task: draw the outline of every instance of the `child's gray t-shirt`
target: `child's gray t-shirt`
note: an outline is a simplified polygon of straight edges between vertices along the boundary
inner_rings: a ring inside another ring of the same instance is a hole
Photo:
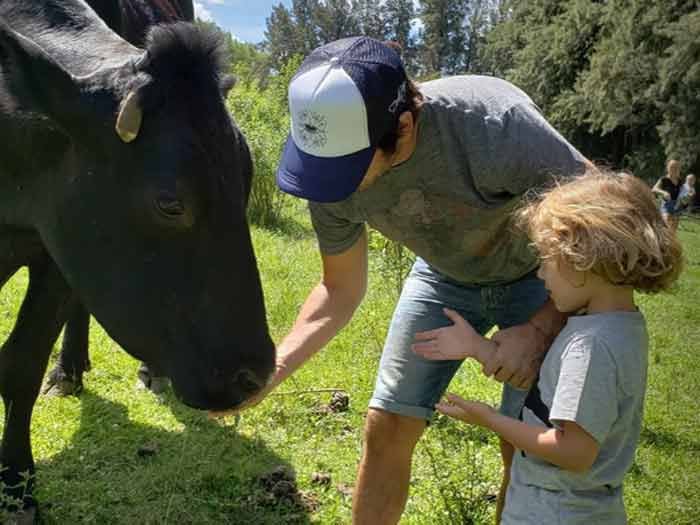
[[[641,429],[647,370],[648,338],[644,317],[638,312],[613,312],[571,317],[552,345],[541,367],[537,388],[531,391],[522,414],[523,421],[532,425],[556,426],[563,421],[574,421],[596,440],[601,450],[589,471],[582,473],[570,472],[531,455],[516,451],[511,471],[511,486],[507,503],[511,507],[506,515],[515,516],[525,508],[530,516],[550,516],[554,504],[561,523],[624,523],[621,492],[624,477],[632,464]],[[527,495],[526,487],[538,489],[546,497]],[[536,500],[550,507],[537,513]],[[597,517],[595,521],[586,521],[586,514]],[[620,506],[619,510],[604,508],[611,505]],[[518,523],[522,521],[507,520],[503,523]],[[517,501],[525,496],[530,501]]]
[[[336,203],[308,203],[321,252],[332,255],[344,252],[356,242],[368,224],[389,238],[401,243],[442,273],[461,283],[479,285],[510,283],[537,268],[538,260],[525,234],[515,231],[510,219],[524,192],[550,183],[556,176],[576,175],[585,169],[585,159],[543,117],[531,99],[522,91],[506,81],[491,77],[471,75],[440,79],[420,84],[420,90],[426,98],[419,117],[416,149],[407,161],[391,169],[365,190],[356,192],[347,199]]]

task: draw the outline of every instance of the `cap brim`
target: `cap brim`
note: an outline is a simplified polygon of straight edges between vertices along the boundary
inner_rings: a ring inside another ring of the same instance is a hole
[[[338,157],[326,158],[309,155],[297,148],[290,134],[287,140],[279,165],[276,177],[277,183],[280,189],[285,192],[305,199],[317,202],[337,202],[345,199],[355,192],[363,179],[371,163],[376,147],[370,147],[352,154]]]

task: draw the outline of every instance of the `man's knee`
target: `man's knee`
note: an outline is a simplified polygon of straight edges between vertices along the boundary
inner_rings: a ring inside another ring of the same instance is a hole
[[[426,427],[426,420],[396,414],[376,409],[369,409],[365,425],[365,454],[370,455],[393,456],[410,456],[418,440]]]

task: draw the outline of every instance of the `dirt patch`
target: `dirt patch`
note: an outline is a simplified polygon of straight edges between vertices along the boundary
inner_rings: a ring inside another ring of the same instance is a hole
[[[315,485],[325,486],[329,486],[331,482],[331,478],[330,474],[322,472],[314,472],[311,476],[311,483]]]
[[[354,487],[350,485],[343,483],[337,483],[336,488],[340,494],[346,497],[351,498],[353,493]]]
[[[159,446],[155,443],[148,443],[141,445],[137,450],[137,456],[143,458],[155,456],[159,451]]]
[[[288,466],[280,465],[258,477],[257,482],[262,490],[251,497],[252,499],[251,503],[258,505],[270,506],[283,505],[310,512],[317,510],[320,505],[317,497],[311,492],[298,490],[295,473]]]
[[[347,412],[349,409],[350,398],[346,392],[337,391],[332,394],[329,404],[322,404],[314,408],[314,412],[320,415]]]

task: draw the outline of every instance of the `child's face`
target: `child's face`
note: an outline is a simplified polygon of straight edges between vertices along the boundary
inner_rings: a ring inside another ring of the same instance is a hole
[[[538,277],[543,280],[552,300],[559,312],[572,313],[587,307],[592,297],[592,280],[586,272],[577,271],[569,264],[564,261],[553,258],[548,258],[543,260],[538,271]]]

